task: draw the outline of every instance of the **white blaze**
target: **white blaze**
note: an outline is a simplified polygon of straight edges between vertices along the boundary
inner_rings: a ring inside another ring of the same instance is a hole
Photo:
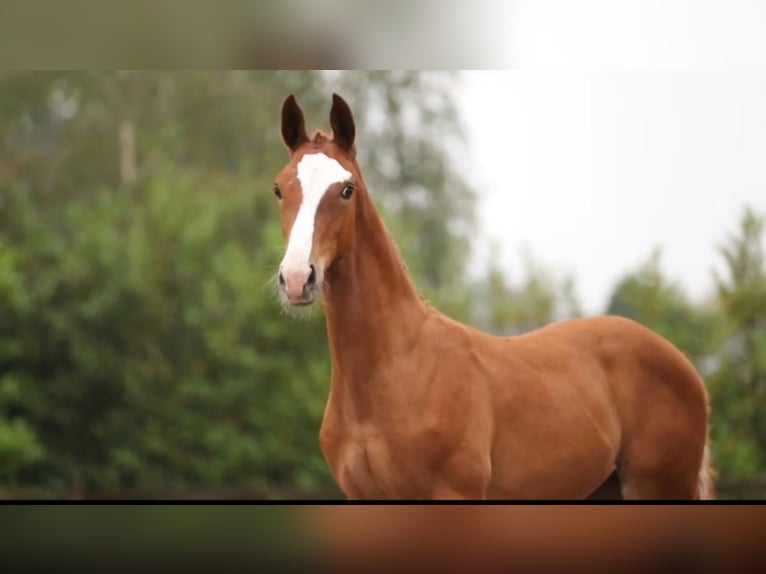
[[[309,266],[311,253],[316,213],[321,200],[330,185],[346,180],[352,175],[335,160],[322,153],[304,155],[297,167],[297,176],[302,188],[302,201],[290,234],[286,251],[282,264],[283,269],[287,270],[291,268],[304,269]]]

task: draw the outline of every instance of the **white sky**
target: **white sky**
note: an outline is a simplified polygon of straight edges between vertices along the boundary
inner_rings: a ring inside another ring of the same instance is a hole
[[[482,265],[489,240],[500,244],[501,263],[512,278],[519,278],[523,248],[556,273],[572,272],[587,313],[602,312],[616,280],[645,260],[655,245],[663,247],[665,272],[682,283],[692,297],[701,298],[712,291],[712,269],[721,264],[716,248],[736,227],[745,203],[766,213],[766,2],[723,2],[672,0],[561,2],[516,0],[508,10],[513,23],[505,46],[516,71],[463,71],[463,86],[458,98],[468,134],[467,156],[459,162],[479,192],[483,238],[477,242],[477,265]]]

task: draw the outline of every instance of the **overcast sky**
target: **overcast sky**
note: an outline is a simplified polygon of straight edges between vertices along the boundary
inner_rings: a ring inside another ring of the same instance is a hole
[[[587,312],[601,312],[617,279],[646,259],[655,245],[663,248],[665,270],[698,299],[712,291],[711,269],[721,264],[716,248],[736,227],[745,203],[766,213],[766,2],[688,2],[684,0],[559,3],[552,0],[512,1],[512,24],[507,43],[515,71],[465,71],[458,99],[468,134],[467,154],[459,163],[479,192],[483,235],[480,246],[494,239],[501,247],[501,263],[511,276],[519,278],[521,251],[527,248],[539,261],[558,273],[572,272]],[[480,266],[487,250],[479,246],[477,262]]]

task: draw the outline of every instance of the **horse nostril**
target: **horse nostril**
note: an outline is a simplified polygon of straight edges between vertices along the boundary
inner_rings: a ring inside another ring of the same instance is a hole
[[[307,281],[307,285],[312,285],[316,282],[316,277],[315,268],[313,264],[310,264],[310,270],[311,268],[310,274]]]
[[[285,279],[280,269],[280,271],[278,277],[278,279],[280,286],[284,287],[285,285]]]

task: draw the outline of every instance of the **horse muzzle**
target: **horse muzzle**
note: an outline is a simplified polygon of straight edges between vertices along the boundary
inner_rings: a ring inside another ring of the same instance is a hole
[[[278,278],[279,282],[279,289],[288,302],[293,305],[302,306],[308,305],[314,302],[320,293],[317,268],[312,264],[305,266],[283,266],[280,270]]]

